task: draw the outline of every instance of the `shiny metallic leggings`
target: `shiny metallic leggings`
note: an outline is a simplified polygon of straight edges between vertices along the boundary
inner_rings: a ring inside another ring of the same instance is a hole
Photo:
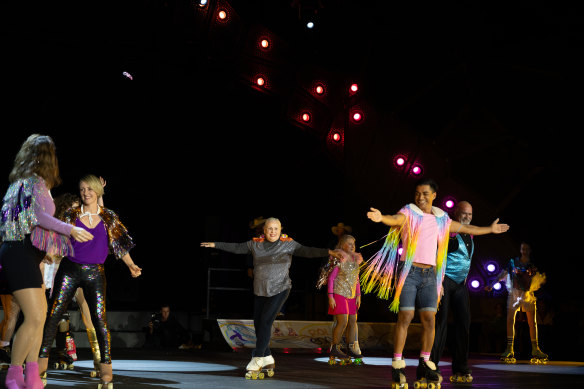
[[[58,324],[73,298],[78,287],[82,287],[90,312],[92,322],[95,328],[101,354],[101,363],[111,363],[110,347],[111,339],[106,316],[106,280],[103,264],[83,265],[75,263],[63,257],[56,275],[53,286],[53,291],[48,306],[47,319],[45,323],[42,343],[39,356],[43,358],[47,358],[57,331]]]

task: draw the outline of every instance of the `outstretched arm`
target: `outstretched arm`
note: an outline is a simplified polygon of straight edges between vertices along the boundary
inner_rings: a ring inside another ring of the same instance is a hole
[[[131,273],[132,277],[136,278],[137,277],[141,275],[141,271],[142,269],[135,264],[132,259],[128,252],[121,258],[123,261],[128,267]]]
[[[483,227],[473,226],[475,225],[462,224],[458,222],[453,220],[450,227],[450,232],[464,233],[474,235],[483,235],[492,233],[494,234],[498,234],[506,232],[510,227],[506,224],[502,224],[498,223],[499,219],[498,218],[489,226]]]
[[[399,226],[403,225],[406,219],[404,215],[400,213],[393,215],[382,215],[379,210],[371,207],[369,212],[367,213],[367,217],[371,220],[377,223],[381,222],[386,225],[391,226]]]

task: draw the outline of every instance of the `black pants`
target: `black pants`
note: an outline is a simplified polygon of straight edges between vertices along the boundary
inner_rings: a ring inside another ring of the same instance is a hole
[[[263,357],[271,355],[271,351],[269,346],[271,335],[271,329],[274,321],[282,306],[283,306],[289,295],[291,289],[288,289],[280,293],[270,297],[258,296],[254,296],[254,325],[256,336],[256,347],[252,354],[255,357]]]
[[[443,287],[444,291],[438,311],[436,315],[435,330],[435,338],[431,354],[431,360],[438,364],[442,356],[446,343],[447,338],[448,316],[449,310],[452,310],[454,324],[454,333],[452,337],[453,341],[449,346],[452,357],[452,372],[455,373],[468,368],[470,316],[469,294],[465,283],[458,284],[446,276],[443,281]]]
[[[110,350],[111,338],[106,315],[106,278],[103,264],[82,265],[63,258],[56,273],[53,288],[53,292],[48,306],[47,319],[44,326],[43,339],[39,356],[43,358],[49,356],[50,349],[57,332],[58,324],[73,298],[77,288],[82,287],[90,312],[91,320],[95,328],[101,356],[101,363],[111,364],[111,354]]]

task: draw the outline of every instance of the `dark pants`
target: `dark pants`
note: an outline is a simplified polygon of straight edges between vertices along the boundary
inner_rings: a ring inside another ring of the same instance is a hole
[[[452,337],[453,341],[449,347],[452,357],[452,372],[455,373],[468,368],[470,316],[469,294],[465,283],[458,284],[448,277],[444,277],[443,284],[444,293],[436,316],[435,331],[435,338],[431,354],[431,360],[438,364],[442,356],[444,348],[446,344],[447,336],[448,318],[449,308],[452,312],[454,321],[454,333]]]
[[[44,326],[43,339],[39,356],[48,357],[52,344],[57,332],[58,324],[73,298],[78,287],[82,287],[91,315],[91,320],[95,328],[101,356],[101,363],[111,364],[110,348],[111,340],[106,314],[106,278],[103,264],[84,265],[73,262],[63,257],[56,274],[53,286],[54,290],[48,305],[47,319]]]
[[[263,357],[271,355],[271,351],[269,347],[272,325],[277,315],[287,299],[290,292],[290,288],[271,297],[257,296],[254,297],[254,324],[256,336],[256,347],[252,354],[255,357]]]

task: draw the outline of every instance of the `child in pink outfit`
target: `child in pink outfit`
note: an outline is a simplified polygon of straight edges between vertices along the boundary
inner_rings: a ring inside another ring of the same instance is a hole
[[[359,269],[360,265],[363,261],[361,254],[355,252],[355,238],[350,235],[343,235],[340,240],[337,248],[341,250],[342,258],[332,269],[329,275],[327,284],[329,305],[328,313],[334,316],[333,338],[330,351],[331,358],[336,357],[340,359],[353,358],[360,360],[362,358],[358,343],[357,311],[358,311],[361,301],[359,277]],[[348,344],[348,355],[343,352],[340,348],[340,341],[347,328],[346,340]]]

